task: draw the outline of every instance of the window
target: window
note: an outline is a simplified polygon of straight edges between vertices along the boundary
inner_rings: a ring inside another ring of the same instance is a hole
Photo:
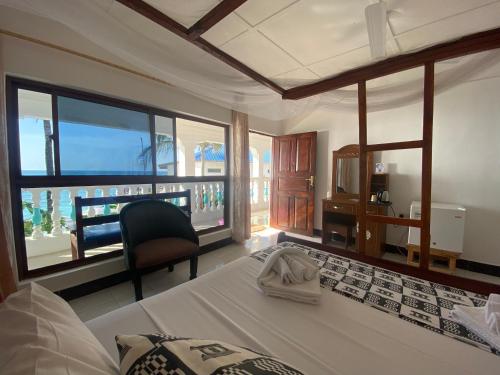
[[[76,232],[75,197],[85,198],[159,193],[190,190],[193,227],[201,234],[228,226],[228,206],[227,145],[228,126],[122,101],[22,79],[8,77],[9,153],[12,180],[13,216],[19,275],[20,279],[46,274],[119,255],[122,251],[120,241],[111,245],[81,251],[75,256],[73,236]],[[83,207],[82,218],[117,215],[123,204],[107,204],[99,206]],[[180,199],[172,199],[173,204],[183,204]]]
[[[21,170],[23,175],[54,175],[54,160],[52,103],[51,99],[51,95],[27,90],[19,90],[18,95],[19,138],[21,159]]]
[[[178,176],[225,176],[226,164],[225,131],[223,127],[219,127],[205,124],[197,121],[182,119],[177,119],[176,125],[178,165]]]
[[[151,140],[148,113],[139,112],[66,97],[58,97],[58,107],[61,171],[61,175],[145,175],[152,174],[152,168],[151,159],[148,155],[147,150],[151,150]]]
[[[175,147],[173,132],[173,127],[174,127],[172,118],[155,115],[156,155],[156,163],[157,175],[166,176],[171,176],[175,175],[175,157],[174,153]],[[149,151],[146,154],[148,157],[151,153]]]

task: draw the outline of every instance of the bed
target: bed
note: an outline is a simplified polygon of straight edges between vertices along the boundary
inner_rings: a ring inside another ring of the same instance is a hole
[[[461,331],[455,327],[448,332],[409,318],[406,311],[392,312],[375,303],[361,303],[363,299],[349,294],[343,283],[354,289],[363,286],[349,281],[363,274],[363,264],[300,245],[285,242],[247,257],[241,258],[221,268],[167,291],[99,317],[86,323],[89,328],[116,361],[119,361],[114,338],[116,334],[160,333],[221,340],[276,356],[309,374],[454,374],[497,373],[500,366],[500,356],[470,332]],[[325,265],[322,269],[322,300],[320,305],[308,305],[264,296],[256,285],[256,278],[266,256],[278,246],[300,246]],[[483,296],[450,288],[469,302],[480,303]],[[338,262],[346,262],[347,271],[343,278],[333,281],[336,271],[345,270]],[[419,283],[419,279],[398,275],[409,282]],[[383,269],[375,267],[375,271],[385,273]],[[387,271],[387,275],[398,276],[393,272]]]

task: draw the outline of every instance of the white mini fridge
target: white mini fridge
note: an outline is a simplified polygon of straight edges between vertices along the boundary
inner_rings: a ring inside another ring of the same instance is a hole
[[[431,238],[431,242],[430,247],[436,249],[459,253],[463,253],[463,243],[466,212],[465,207],[459,205],[433,202],[431,205],[431,226],[430,230]],[[408,244],[420,245],[420,228],[409,227]],[[415,201],[411,203],[410,214],[410,219],[421,219],[421,202]]]

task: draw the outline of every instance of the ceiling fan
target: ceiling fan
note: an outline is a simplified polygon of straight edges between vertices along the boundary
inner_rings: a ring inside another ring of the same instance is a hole
[[[365,9],[365,16],[369,40],[370,49],[371,53],[371,57],[375,60],[383,58],[386,56],[386,47],[387,41],[386,37],[387,33],[387,5],[382,1],[368,5]],[[448,64],[458,64],[463,58],[455,58],[442,61],[439,63]]]
[[[368,5],[365,9],[365,16],[369,40],[371,55],[373,59],[385,58],[386,52],[387,17],[387,5],[381,1],[376,3]]]

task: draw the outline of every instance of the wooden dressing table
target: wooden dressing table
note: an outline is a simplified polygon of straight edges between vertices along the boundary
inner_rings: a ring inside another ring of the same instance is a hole
[[[340,233],[346,240],[346,250],[354,231],[357,238],[357,224],[360,213],[359,194],[359,145],[349,145],[333,152],[332,183],[333,197],[322,200],[322,244],[331,245],[332,232]],[[381,257],[384,251],[386,232],[386,224],[367,222],[367,237],[365,254],[374,257]],[[367,209],[368,214],[386,215],[389,204],[368,202]],[[369,152],[368,159],[367,196],[370,196],[373,165],[373,156]],[[356,239],[354,248],[358,248]],[[389,189],[385,185],[384,190]]]

